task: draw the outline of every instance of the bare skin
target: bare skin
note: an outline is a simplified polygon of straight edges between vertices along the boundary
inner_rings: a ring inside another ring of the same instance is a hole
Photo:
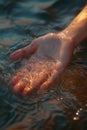
[[[57,34],[54,33],[50,33],[33,40],[31,44],[24,48],[22,48],[14,52],[10,55],[10,58],[13,60],[19,60],[20,58],[24,58],[28,57],[25,62],[23,66],[20,69],[15,75],[12,79],[11,82],[13,86],[13,91],[22,95],[27,95],[33,90],[38,87],[40,91],[44,90],[53,85],[58,79],[60,75],[65,69],[69,63],[71,59],[73,52],[75,48],[87,35],[87,15],[86,17],[87,11],[87,6],[85,6],[85,7],[80,13],[71,23],[66,29],[61,32]]]

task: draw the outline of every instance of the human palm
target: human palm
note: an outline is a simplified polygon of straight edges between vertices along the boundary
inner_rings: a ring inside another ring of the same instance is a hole
[[[71,58],[73,52],[73,48],[71,42],[72,42],[70,39],[66,38],[62,38],[62,34],[48,33],[50,34],[45,35],[34,40],[33,40],[31,44],[24,48],[18,50],[14,52],[10,55],[10,58],[13,60],[17,60],[21,58],[27,58],[22,66],[15,75],[12,79],[11,82],[12,83],[14,92],[23,95],[27,95],[33,90],[37,88],[40,90],[42,90],[46,89],[56,83],[54,82],[57,81],[59,76],[64,70],[68,64]]]

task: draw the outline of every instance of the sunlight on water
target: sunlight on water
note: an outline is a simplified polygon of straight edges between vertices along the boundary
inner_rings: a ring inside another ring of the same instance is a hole
[[[27,65],[27,62],[23,64],[24,60],[17,61],[13,63],[9,58],[9,54],[15,50],[30,44],[33,39],[49,32],[58,32],[67,26],[70,22],[75,16],[82,8],[86,3],[87,5],[87,0],[83,1],[79,0],[74,1],[74,2],[62,0],[46,0],[48,1],[40,0],[33,1],[26,0],[22,0],[18,1],[14,0],[0,0],[0,130],[86,130],[87,126],[87,68],[87,39],[77,48],[73,57],[72,61],[66,70],[60,78],[59,84],[56,84],[55,88],[45,91],[41,94],[34,92],[29,96],[24,98],[14,94],[12,90],[12,86],[10,85],[10,81],[15,73],[19,70],[18,75],[22,76],[25,75],[23,81],[28,83],[29,86],[27,87],[26,91],[30,89],[30,84],[28,80],[30,77],[30,82],[33,82],[31,78],[35,77],[37,82],[39,76],[37,73],[40,69],[39,64],[43,64],[43,71],[41,71],[40,76],[44,73],[48,70],[50,65],[46,60],[47,67],[44,68],[44,64],[38,60],[37,64],[33,63],[33,60],[31,65]],[[25,71],[25,69],[20,69],[21,64],[27,66]],[[30,75],[30,73],[27,73],[27,69],[29,72],[35,71],[34,75]],[[37,70],[32,70],[33,67],[38,69]],[[54,64],[53,61],[51,64]]]

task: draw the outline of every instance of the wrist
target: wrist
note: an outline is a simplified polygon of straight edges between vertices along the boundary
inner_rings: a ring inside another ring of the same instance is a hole
[[[74,18],[74,19],[67,28],[64,29],[61,34],[62,34],[62,38],[66,38],[65,37],[69,39],[71,39],[72,42],[70,43],[73,44],[74,47],[78,46],[82,40],[84,40],[87,36],[87,4],[82,11],[75,17],[77,18]]]
[[[76,46],[75,45],[76,42],[74,37],[70,35],[69,31],[66,29],[68,28],[65,29],[58,34],[58,36],[61,40],[62,41],[64,42],[62,43],[69,44],[70,48],[73,48],[73,51]]]

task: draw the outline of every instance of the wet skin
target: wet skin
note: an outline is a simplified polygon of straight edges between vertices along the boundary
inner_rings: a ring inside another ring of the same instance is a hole
[[[73,52],[73,44],[71,44],[71,39],[66,38],[62,38],[62,34],[48,33],[50,34],[45,35],[34,40],[33,40],[31,44],[24,48],[18,50],[14,52],[10,55],[10,58],[13,60],[18,60],[21,58],[26,58],[27,55],[27,58],[22,66],[15,75],[11,81],[11,83],[13,86],[13,91],[22,95],[27,95],[33,90],[36,88],[40,89],[38,90],[39,92],[42,91],[55,84],[55,81],[57,81],[60,74],[63,72],[70,60]]]
[[[61,73],[64,71],[70,61],[71,58],[75,47],[80,44],[81,41],[87,37],[87,4],[80,13],[74,19],[68,27],[61,32],[57,34],[53,33],[50,33],[36,39],[32,41],[32,43],[26,47],[18,50],[14,52],[10,55],[10,58],[13,60],[18,60],[18,59],[27,57],[29,58],[25,60],[25,62],[19,70],[15,75],[11,81],[12,85],[13,85],[13,89],[15,93],[18,93],[22,95],[27,95],[33,90],[37,87],[40,91],[39,92],[45,89],[46,89],[54,84],[55,84],[55,80],[57,84],[57,82]]]

